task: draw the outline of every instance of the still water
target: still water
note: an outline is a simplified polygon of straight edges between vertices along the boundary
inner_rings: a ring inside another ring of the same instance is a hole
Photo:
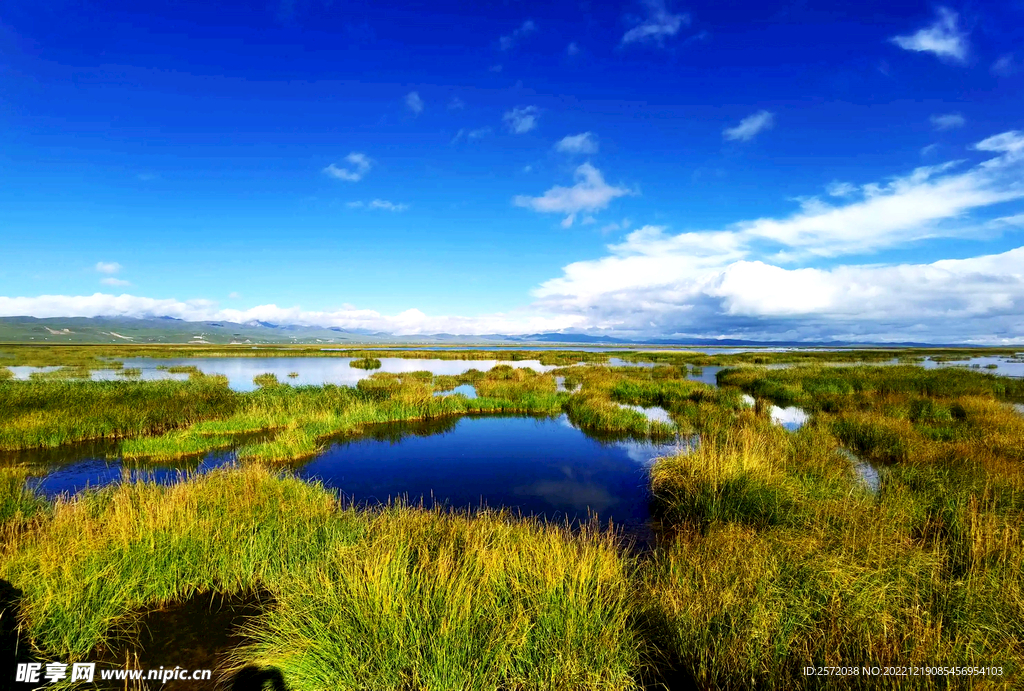
[[[663,443],[640,440],[595,438],[574,427],[564,415],[552,418],[468,416],[426,423],[405,423],[371,426],[364,436],[333,442],[319,456],[292,468],[300,477],[318,480],[355,502],[372,504],[399,498],[429,506],[438,505],[456,508],[504,508],[557,521],[585,520],[592,511],[604,522],[640,527],[648,520],[648,469],[656,457],[687,451],[696,440],[686,438]],[[234,452],[211,453],[198,462],[170,467],[126,470],[119,461],[97,457],[95,447],[66,448],[62,460],[50,457],[52,471],[30,483],[49,496],[114,482],[125,476],[169,483],[180,481],[186,471],[201,472],[235,462]]]
[[[486,371],[502,363],[517,368],[530,368],[538,372],[548,372],[557,366],[542,365],[538,360],[507,361],[491,360],[452,360],[428,359],[380,358],[382,367],[373,371],[350,367],[351,358],[321,357],[245,357],[240,358],[188,358],[168,359],[146,358],[124,358],[124,367],[140,369],[142,380],[169,379],[187,379],[189,374],[171,373],[159,367],[173,367],[192,366],[207,374],[217,374],[227,376],[230,387],[237,391],[250,391],[256,388],[252,378],[260,374],[272,372],[280,382],[296,385],[316,385],[331,384],[352,386],[376,372],[404,373],[427,370],[436,375],[460,375],[471,369]],[[91,373],[93,379],[124,379],[116,370],[96,370]],[[297,373],[297,377],[288,377],[292,373]]]

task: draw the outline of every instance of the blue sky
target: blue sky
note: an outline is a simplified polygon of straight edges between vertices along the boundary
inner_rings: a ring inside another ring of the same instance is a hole
[[[0,17],[0,315],[154,315],[335,325],[404,333],[578,331],[629,336],[892,339],[1024,343],[1024,2],[949,3],[737,3],[617,2],[389,3],[288,0],[260,3],[167,1],[150,3],[6,0]]]

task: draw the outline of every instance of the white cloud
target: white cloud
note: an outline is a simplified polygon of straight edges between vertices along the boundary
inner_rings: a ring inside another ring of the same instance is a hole
[[[461,99],[457,97],[453,97],[449,102],[447,108],[450,110],[462,110],[465,106],[465,102]]]
[[[962,114],[958,113],[949,113],[947,114],[938,114],[930,116],[930,121],[934,129],[939,130],[946,130],[964,126],[966,121]]]
[[[563,227],[571,226],[578,212],[595,212],[605,208],[615,198],[633,194],[628,188],[608,185],[604,180],[599,170],[587,162],[577,167],[574,176],[577,183],[571,187],[555,186],[539,197],[517,196],[512,200],[515,205],[543,213],[553,213],[568,214],[562,222]]]
[[[417,91],[412,91],[406,95],[405,100],[406,105],[410,111],[417,115],[421,113],[424,109],[424,103]]]
[[[570,42],[567,47],[566,50],[567,55],[571,56],[575,56],[579,54],[581,50],[579,46],[576,42]]]
[[[493,131],[490,127],[481,127],[483,128],[471,129],[460,128],[451,142],[454,144],[464,138],[468,140],[476,140],[488,135]]]
[[[852,190],[843,183],[844,204],[835,207],[805,198],[799,212],[788,217],[737,222],[723,229],[670,234],[665,227],[646,226],[630,233],[623,242],[609,246],[608,257],[566,265],[562,276],[543,283],[534,293],[538,309],[586,317],[588,329],[629,334],[712,336],[723,334],[749,338],[845,338],[936,341],[1024,341],[1024,247],[994,255],[921,264],[836,266],[828,269],[784,265],[800,259],[861,253],[907,244],[925,238],[1014,232],[1024,224],[1024,212],[985,221],[971,220],[971,211],[1024,198],[1024,132],[1012,131],[987,138],[973,148],[997,155],[958,173],[958,162],[919,168],[904,176]]]
[[[766,110],[762,110],[743,119],[736,127],[723,129],[723,137],[728,140],[733,140],[748,141],[764,130],[771,129],[774,125],[774,115]]]
[[[430,316],[417,309],[408,309],[393,315],[386,315],[373,310],[359,309],[347,305],[335,310],[307,311],[296,306],[289,308],[268,304],[244,310],[232,309],[218,309],[216,303],[208,300],[190,300],[160,299],[129,295],[118,296],[98,293],[88,296],[45,295],[34,297],[0,297],[0,316],[71,317],[117,316],[126,317],[144,317],[167,316],[189,321],[211,320],[244,323],[255,320],[281,324],[361,329],[411,335],[442,332],[468,335],[494,333],[533,333],[573,328],[584,320],[570,315],[546,315],[523,310],[472,317],[438,315]]]
[[[114,274],[120,272],[123,266],[116,262],[98,262],[95,266],[96,271],[106,274]]]
[[[1024,151],[1024,131],[1013,130],[989,137],[973,146],[976,150],[1003,154],[1004,155],[988,162],[988,167],[994,167],[1009,163],[1015,163],[1020,161],[1021,155]]]
[[[370,169],[373,162],[365,154],[357,152],[352,152],[344,158],[349,166],[344,168],[339,167],[332,163],[322,170],[323,172],[331,177],[342,180],[353,182],[361,180]]]
[[[910,51],[931,53],[942,59],[947,59],[959,62],[965,62],[968,54],[968,41],[966,33],[960,30],[958,26],[958,15],[946,7],[939,7],[937,20],[928,27],[919,30],[911,35],[897,36],[890,39],[893,43],[902,48]]]
[[[396,204],[386,200],[374,199],[369,203],[368,207],[371,209],[379,209],[391,211],[400,212],[408,209],[410,207],[407,204],[401,203]]]
[[[347,202],[348,208],[363,208],[385,210],[399,212],[409,209],[409,205],[402,203],[396,204],[386,200],[375,199],[367,203],[360,201]]]
[[[510,131],[516,134],[520,134],[528,132],[536,128],[539,115],[539,109],[535,106],[518,106],[504,114],[503,119]]]
[[[100,283],[111,286],[126,286],[131,285],[129,281],[110,276],[110,277],[101,278]]]
[[[621,44],[642,43],[647,42],[662,45],[665,39],[676,35],[683,26],[688,26],[691,20],[688,14],[673,14],[668,11],[663,0],[646,0],[647,12],[646,17],[625,33],[621,40]]]
[[[238,299],[242,297],[241,293],[240,293],[236,291],[232,291],[228,296],[229,299]]]
[[[858,188],[851,183],[847,182],[833,181],[826,187],[826,191],[829,196],[836,197],[847,197],[851,196],[857,192]]]
[[[537,31],[537,25],[531,20],[525,20],[521,26],[514,30],[511,34],[499,37],[499,45],[501,49],[506,51],[511,49],[520,39]]]
[[[557,151],[565,153],[576,154],[595,154],[598,150],[598,143],[596,138],[590,131],[579,134],[567,136],[556,143],[555,147]]]
[[[817,339],[914,340],[938,342],[979,341],[1024,343],[1024,326],[1018,318],[1024,304],[1024,247],[1006,253],[963,260],[945,260],[927,264],[787,269],[760,261],[734,260],[711,270],[687,262],[683,256],[624,255],[566,267],[563,278],[547,282],[535,293],[546,310],[586,316],[588,325],[620,333],[651,333],[708,336],[728,335],[756,339]]]

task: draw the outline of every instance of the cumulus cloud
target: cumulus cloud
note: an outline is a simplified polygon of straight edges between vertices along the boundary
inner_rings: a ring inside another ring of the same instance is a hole
[[[372,160],[362,153],[357,152],[353,152],[348,155],[344,159],[348,165],[347,167],[340,167],[332,163],[322,170],[323,172],[333,178],[353,182],[361,180],[372,166]]]
[[[567,136],[556,143],[555,147],[557,151],[565,153],[576,154],[595,154],[598,150],[598,143],[596,138],[590,131],[579,134]]]
[[[938,114],[930,116],[930,122],[935,130],[946,130],[964,126],[966,121],[962,114],[958,113],[950,113],[946,114]]]
[[[121,271],[123,267],[118,262],[98,262],[95,266],[96,271],[106,274],[115,274]]]
[[[1016,342],[1024,343],[1024,247],[993,255],[921,264],[884,265],[786,266],[802,259],[864,253],[943,235],[975,235],[978,228],[1015,231],[1024,215],[1017,213],[985,222],[971,220],[971,211],[1024,198],[1024,133],[1015,131],[988,137],[973,148],[996,155],[964,171],[958,162],[921,168],[887,182],[864,185],[854,191],[842,183],[844,204],[835,207],[806,198],[797,214],[735,223],[723,229],[672,233],[662,226],[645,226],[630,233],[622,243],[610,245],[608,257],[566,265],[561,276],[545,282],[534,292],[539,309],[587,317],[588,328],[618,333],[761,338]]]
[[[647,12],[644,18],[636,21],[636,26],[630,29],[622,36],[621,44],[625,45],[637,43],[650,43],[662,45],[665,39],[675,36],[683,26],[688,26],[691,20],[689,15],[684,13],[674,14],[668,11],[663,0],[647,0],[646,5]]]
[[[1018,316],[1024,307],[1024,247],[1000,254],[969,259],[889,266],[841,266],[829,269],[806,268],[788,269],[760,261],[739,260],[711,270],[681,258],[623,254],[601,260],[605,266],[570,265],[562,278],[547,282],[536,291],[541,305],[550,310],[587,316],[588,324],[619,333],[659,333],[664,335],[715,336],[723,334],[754,339],[816,340],[821,339],[912,340],[947,342],[1024,342],[1024,327]],[[602,287],[595,279],[601,275],[618,279]]]
[[[501,49],[506,51],[515,46],[518,41],[524,37],[536,32],[538,26],[531,20],[525,20],[522,25],[511,32],[510,34],[499,37],[499,45]]]
[[[766,110],[762,110],[743,119],[736,127],[723,129],[723,137],[728,140],[732,140],[749,141],[759,133],[765,130],[770,129],[774,126],[774,115]]]
[[[518,195],[512,201],[517,206],[531,209],[538,212],[566,214],[566,218],[562,221],[562,227],[569,227],[573,224],[576,214],[582,212],[595,212],[606,208],[613,199],[632,194],[629,188],[607,185],[600,171],[587,162],[577,167],[574,176],[577,183],[571,187],[555,186],[545,192],[542,196],[534,197]]]
[[[966,62],[969,48],[967,34],[958,27],[958,14],[945,7],[939,7],[938,16],[933,24],[910,35],[896,36],[890,39],[897,46],[910,51],[931,53],[940,58],[960,62]]]
[[[536,128],[539,115],[539,109],[535,106],[518,106],[509,111],[504,114],[503,119],[510,131],[516,134],[522,134],[530,131]]]
[[[417,115],[421,113],[424,109],[424,103],[422,99],[416,91],[413,91],[405,96],[405,103],[408,109],[413,113]]]

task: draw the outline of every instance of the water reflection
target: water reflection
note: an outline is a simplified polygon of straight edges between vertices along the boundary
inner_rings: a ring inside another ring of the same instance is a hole
[[[217,374],[226,376],[230,387],[237,391],[250,391],[256,388],[252,378],[261,373],[273,373],[280,382],[296,385],[317,385],[330,384],[354,386],[359,380],[369,377],[375,372],[406,373],[417,371],[428,371],[435,375],[460,375],[472,369],[486,371],[500,364],[518,368],[529,368],[539,372],[547,372],[557,368],[552,365],[543,365],[537,360],[504,361],[494,360],[460,360],[380,358],[381,367],[371,371],[350,367],[351,357],[238,357],[234,358],[183,358],[167,359],[145,358],[124,358],[124,368],[139,368],[141,380],[173,379],[186,380],[189,374],[167,372],[168,367],[195,367],[205,374]],[[93,380],[122,379],[117,370],[98,370],[91,373]],[[289,377],[289,373],[297,373],[298,377]]]
[[[469,399],[474,399],[478,397],[475,387],[469,384],[463,384],[457,386],[450,390],[446,391],[438,391],[434,392],[433,396],[443,396],[460,394]]]
[[[654,444],[641,440],[596,440],[577,429],[563,415],[556,418],[504,417],[454,417],[454,426],[440,435],[432,428],[427,435],[415,435],[416,423],[376,427],[393,427],[402,437],[400,443],[363,438],[340,441],[299,469],[300,476],[322,480],[327,486],[339,489],[356,502],[383,502],[402,496],[413,502],[459,508],[502,507],[555,520],[581,520],[594,511],[603,522],[610,519],[617,524],[641,525],[647,521],[648,482],[646,467],[653,458],[682,450],[683,444]]]
[[[966,368],[999,375],[1013,377],[1024,377],[1024,362],[1017,358],[1010,358],[999,356],[980,356],[958,360],[942,362],[937,362],[930,358],[926,358],[918,364],[926,369],[935,369],[951,367]]]
[[[782,426],[789,431],[795,431],[808,421],[809,416],[803,409],[796,407],[789,407],[781,408],[772,404],[770,413],[773,422]]]
[[[659,457],[689,452],[699,444],[698,437],[683,437],[658,444],[646,439],[586,434],[572,425],[565,414],[550,418],[470,416],[368,426],[358,434],[336,439],[320,456],[294,467],[300,477],[320,480],[358,503],[374,503],[402,497],[412,502],[461,508],[500,507],[557,520],[583,520],[596,511],[601,521],[636,527],[648,521],[648,468]],[[115,442],[76,445],[48,451],[19,452],[5,457],[3,462],[46,464],[47,475],[30,479],[29,485],[49,497],[124,480],[147,480],[167,484],[181,481],[189,474],[233,464],[238,460],[234,451],[215,452],[198,459],[168,464],[123,464],[117,457]],[[247,436],[238,443],[248,443],[258,440]]]
[[[849,461],[860,482],[864,484],[870,491],[877,492],[880,486],[881,478],[880,469],[873,464],[861,458],[845,448],[839,448],[838,451],[842,455]]]
[[[642,406],[618,403],[617,405],[622,408],[633,410],[642,414],[650,420],[656,422],[660,422],[672,425],[674,423],[669,414],[665,409],[657,406],[644,407]]]

